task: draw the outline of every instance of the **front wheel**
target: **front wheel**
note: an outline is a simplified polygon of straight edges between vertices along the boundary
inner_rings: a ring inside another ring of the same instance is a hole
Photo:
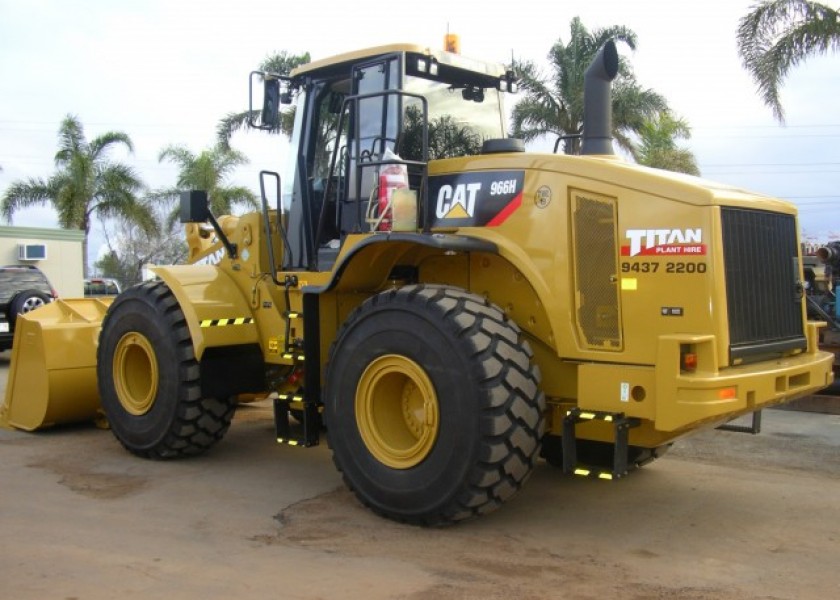
[[[331,349],[326,381],[325,416],[334,462],[360,500],[375,511],[392,519],[418,524],[444,524],[494,510],[521,488],[535,464],[544,428],[544,397],[539,388],[539,371],[519,328],[499,309],[479,296],[444,286],[416,285],[384,292],[369,299],[348,318]]]
[[[104,319],[97,356],[97,370],[102,406],[114,434],[124,447],[133,453],[148,458],[164,459],[199,454],[218,442],[228,430],[236,405],[236,396],[221,399],[201,396],[199,369],[185,317],[172,292],[163,282],[147,282],[126,290],[114,301]]]

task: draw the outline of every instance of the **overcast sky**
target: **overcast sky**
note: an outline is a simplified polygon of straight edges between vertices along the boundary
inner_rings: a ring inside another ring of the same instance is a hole
[[[460,36],[463,55],[506,63],[512,57],[543,61],[554,40],[568,40],[570,19],[579,15],[589,29],[623,24],[636,32],[640,43],[634,54],[620,46],[620,52],[629,58],[640,83],[664,95],[674,110],[691,124],[694,136],[685,144],[694,152],[704,177],[791,200],[798,205],[805,238],[840,239],[840,110],[840,54],[810,60],[792,72],[781,91],[788,124],[780,127],[756,95],[755,87],[737,57],[735,35],[738,19],[747,12],[753,0],[707,0],[703,2],[652,0],[520,2],[433,0],[419,2],[235,0],[0,0],[0,195],[16,179],[51,175],[60,121],[69,112],[81,118],[88,139],[111,129],[127,132],[135,143],[135,154],[115,153],[114,157],[133,165],[151,188],[174,186],[176,169],[156,161],[160,149],[169,144],[185,144],[196,153],[214,144],[216,122],[228,112],[246,109],[248,72],[274,51],[310,52],[314,59],[354,49],[394,42],[409,42],[441,48],[447,28]],[[235,182],[258,189],[257,174],[261,169],[279,170],[286,148],[280,137],[254,132],[237,134],[232,144],[247,154],[251,162],[236,173]],[[28,210],[15,216],[14,225],[57,226],[50,208]],[[96,258],[102,236],[96,233],[90,252]]]

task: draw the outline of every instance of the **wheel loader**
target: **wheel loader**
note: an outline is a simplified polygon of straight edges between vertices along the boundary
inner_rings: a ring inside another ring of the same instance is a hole
[[[413,524],[445,524],[493,511],[522,487],[540,457],[570,473],[612,480],[659,456],[675,441],[695,431],[814,392],[832,383],[832,355],[817,349],[819,323],[806,318],[796,209],[789,203],[701,179],[639,166],[618,158],[612,149],[610,87],[620,65],[614,42],[605,44],[586,72],[584,123],[580,156],[525,152],[521,141],[507,138],[503,99],[516,88],[516,75],[503,67],[416,45],[400,44],[360,50],[301,66],[289,74],[251,73],[253,126],[275,130],[280,108],[295,110],[290,157],[283,173],[261,172],[262,210],[247,215],[215,217],[202,191],[183,194],[181,208],[190,247],[190,265],[155,267],[156,279],[128,289],[115,299],[61,302],[27,315],[17,334],[2,419],[7,425],[30,430],[104,415],[119,443],[138,456],[163,459],[201,454],[227,432],[239,398],[256,394],[273,403],[277,442],[307,448],[326,435],[336,466],[361,502],[383,516]]]

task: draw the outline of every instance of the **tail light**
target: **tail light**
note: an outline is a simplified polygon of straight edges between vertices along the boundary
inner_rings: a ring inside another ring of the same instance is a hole
[[[692,372],[696,371],[698,363],[698,357],[692,345],[688,344],[681,345],[680,358],[680,367],[681,371]]]

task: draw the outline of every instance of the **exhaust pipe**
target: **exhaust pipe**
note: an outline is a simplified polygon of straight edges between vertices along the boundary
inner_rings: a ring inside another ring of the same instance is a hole
[[[819,248],[816,252],[817,257],[825,264],[828,264],[834,266],[840,266],[840,241],[828,242],[824,247]]]
[[[611,83],[618,73],[619,60],[616,46],[614,40],[609,40],[602,47],[587,69],[584,76],[584,121],[583,125],[581,155],[610,155],[614,154],[612,143],[612,126]]]

